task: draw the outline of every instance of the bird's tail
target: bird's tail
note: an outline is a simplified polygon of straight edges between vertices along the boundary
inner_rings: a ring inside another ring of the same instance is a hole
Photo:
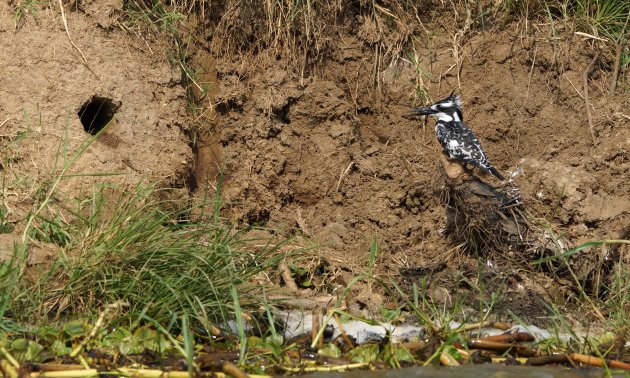
[[[497,178],[502,181],[506,180],[505,179],[498,171],[497,169],[491,166],[487,170]]]

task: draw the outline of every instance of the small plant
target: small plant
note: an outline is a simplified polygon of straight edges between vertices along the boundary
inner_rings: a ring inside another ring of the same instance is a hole
[[[7,233],[11,233],[13,230],[13,226],[9,223],[8,218],[8,209],[4,203],[0,204],[0,234]]]
[[[540,15],[544,9],[549,9],[551,2],[546,2],[539,0],[504,0],[500,2],[504,15],[504,19],[506,22],[509,18],[526,19],[531,19]]]
[[[412,65],[415,67],[416,73],[416,83],[414,95],[414,101],[423,104],[431,102],[431,98],[427,87],[424,82],[424,78],[430,79],[430,74],[421,66],[421,62],[420,58],[408,51],[407,56]]]
[[[575,2],[575,14],[577,18],[579,26],[586,32],[599,36],[609,38],[614,41],[618,40],[622,37],[626,30],[628,25],[628,19],[630,16],[630,2],[623,0],[580,0]]]
[[[177,34],[179,25],[185,18],[183,14],[173,10],[169,10],[163,5],[161,1],[152,1],[149,7],[145,1],[127,1],[125,11],[127,16],[126,27],[149,26],[156,30],[160,30],[168,34]]]
[[[14,7],[14,31],[18,30],[22,24],[26,16],[30,15],[37,16],[38,8],[43,5],[48,5],[49,1],[23,0],[22,1],[18,0]]]

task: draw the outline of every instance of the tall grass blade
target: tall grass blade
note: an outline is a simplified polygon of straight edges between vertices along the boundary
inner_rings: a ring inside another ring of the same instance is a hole
[[[247,350],[247,338],[245,332],[245,326],[241,307],[236,287],[232,285],[231,292],[234,306],[234,310],[236,321],[236,326],[240,344],[239,362],[241,365],[245,361]]]

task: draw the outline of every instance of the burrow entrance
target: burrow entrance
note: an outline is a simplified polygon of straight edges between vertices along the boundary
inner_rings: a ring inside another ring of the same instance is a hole
[[[94,95],[90,100],[83,104],[77,114],[79,117],[85,131],[86,132],[92,135],[97,135],[113,118],[116,112],[122,104],[120,102],[116,102],[109,98]]]

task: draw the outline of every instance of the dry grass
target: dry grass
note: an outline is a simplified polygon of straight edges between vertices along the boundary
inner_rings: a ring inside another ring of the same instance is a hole
[[[417,30],[412,29],[419,19],[416,3],[387,0],[379,3],[363,0],[356,2],[346,2],[339,0],[281,0],[277,1],[265,0],[229,0],[222,2],[209,2],[204,0],[190,1],[173,1],[172,11],[188,14],[192,12],[198,16],[204,32],[212,36],[210,44],[212,51],[228,55],[236,54],[245,57],[256,55],[264,51],[268,57],[288,64],[300,66],[303,74],[326,57],[334,53],[334,45],[337,41],[342,28],[349,25],[356,30],[359,38],[370,48],[378,52],[379,59],[375,64],[381,68],[401,53],[403,47]]]

